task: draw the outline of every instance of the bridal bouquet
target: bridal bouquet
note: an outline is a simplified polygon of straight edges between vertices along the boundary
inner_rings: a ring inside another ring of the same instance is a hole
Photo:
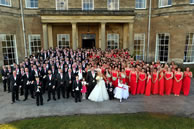
[[[100,76],[97,76],[96,79],[97,81],[100,80]]]

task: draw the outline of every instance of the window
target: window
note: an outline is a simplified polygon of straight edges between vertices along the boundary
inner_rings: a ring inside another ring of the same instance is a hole
[[[146,9],[146,0],[136,0],[136,9]]]
[[[16,44],[15,35],[4,34],[0,34],[0,41],[2,45],[2,49],[3,57],[4,65],[10,65],[14,63],[15,63],[19,62],[17,60],[17,53]]]
[[[109,34],[106,36],[108,36],[107,40],[108,42],[107,47],[110,49],[118,49],[119,47],[119,34]]]
[[[56,9],[59,10],[68,10],[68,0],[56,0]]]
[[[82,0],[82,10],[94,10],[94,0]]]
[[[194,33],[189,33],[191,34],[187,34],[186,39],[185,47],[184,54],[184,61],[185,63],[189,63],[194,62]]]
[[[119,10],[119,0],[108,0],[108,5],[107,3],[108,7],[108,10]]]
[[[41,42],[40,35],[29,35],[29,44],[30,52],[31,56],[32,54],[36,54],[41,51]]]
[[[162,62],[167,62],[168,60],[168,52],[169,46],[168,48],[170,37],[170,35],[166,33],[162,34],[157,34],[156,47],[155,61],[160,60]]]
[[[38,8],[38,0],[26,0],[26,8]]]
[[[144,60],[144,56],[145,42],[145,34],[135,34],[134,39],[134,51],[136,59],[137,60]]]
[[[172,0],[159,0],[159,7],[167,7],[172,5]]]
[[[0,5],[7,6],[11,6],[11,0],[0,0]]]
[[[190,3],[193,4],[194,4],[194,0],[190,0]]]
[[[57,34],[57,39],[58,47],[61,48],[70,48],[70,35],[68,34]]]

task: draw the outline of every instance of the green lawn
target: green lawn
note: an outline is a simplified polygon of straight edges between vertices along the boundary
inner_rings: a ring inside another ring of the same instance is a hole
[[[72,116],[56,117],[52,117],[36,118],[17,121],[7,124],[0,125],[0,129],[194,129],[194,119],[180,117],[164,115],[159,114],[143,113],[140,113],[136,114],[132,114],[110,115],[88,115]]]

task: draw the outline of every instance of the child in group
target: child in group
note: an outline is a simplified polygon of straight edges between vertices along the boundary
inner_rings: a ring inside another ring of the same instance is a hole
[[[114,93],[115,93],[114,97],[121,100],[119,101],[122,102],[122,99],[128,99],[129,95],[128,89],[129,87],[125,84],[123,84],[123,80],[119,80],[118,83],[118,87],[115,88]]]
[[[112,100],[114,99],[114,85],[113,87],[112,82],[109,82],[108,89],[109,99]]]
[[[82,99],[86,99],[87,86],[85,86],[89,84],[85,81],[85,78],[83,78],[81,83],[82,85],[82,90],[81,91],[82,95]]]

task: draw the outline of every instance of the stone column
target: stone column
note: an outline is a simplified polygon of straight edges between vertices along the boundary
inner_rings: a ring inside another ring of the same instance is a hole
[[[77,24],[76,23],[72,23],[72,49],[75,50],[78,48],[77,44],[78,46],[77,41]]]
[[[128,33],[129,36],[128,43],[129,41],[128,45],[130,45],[128,47],[130,51],[130,54],[133,54],[134,50],[134,40],[133,27],[133,23],[129,23],[129,32],[128,30],[129,35]]]
[[[51,24],[48,24],[48,42],[49,48],[53,48],[53,39],[52,26]]]
[[[129,37],[128,33],[129,29],[128,28],[128,24],[124,23],[123,28],[123,49],[129,48],[128,47],[128,41]]]
[[[43,24],[42,26],[43,32],[43,44],[44,42],[43,46],[46,51],[48,48],[48,31],[47,24]]]
[[[106,23],[101,23],[101,49],[104,50],[106,49]],[[100,45],[99,44],[99,46],[100,46]]]

